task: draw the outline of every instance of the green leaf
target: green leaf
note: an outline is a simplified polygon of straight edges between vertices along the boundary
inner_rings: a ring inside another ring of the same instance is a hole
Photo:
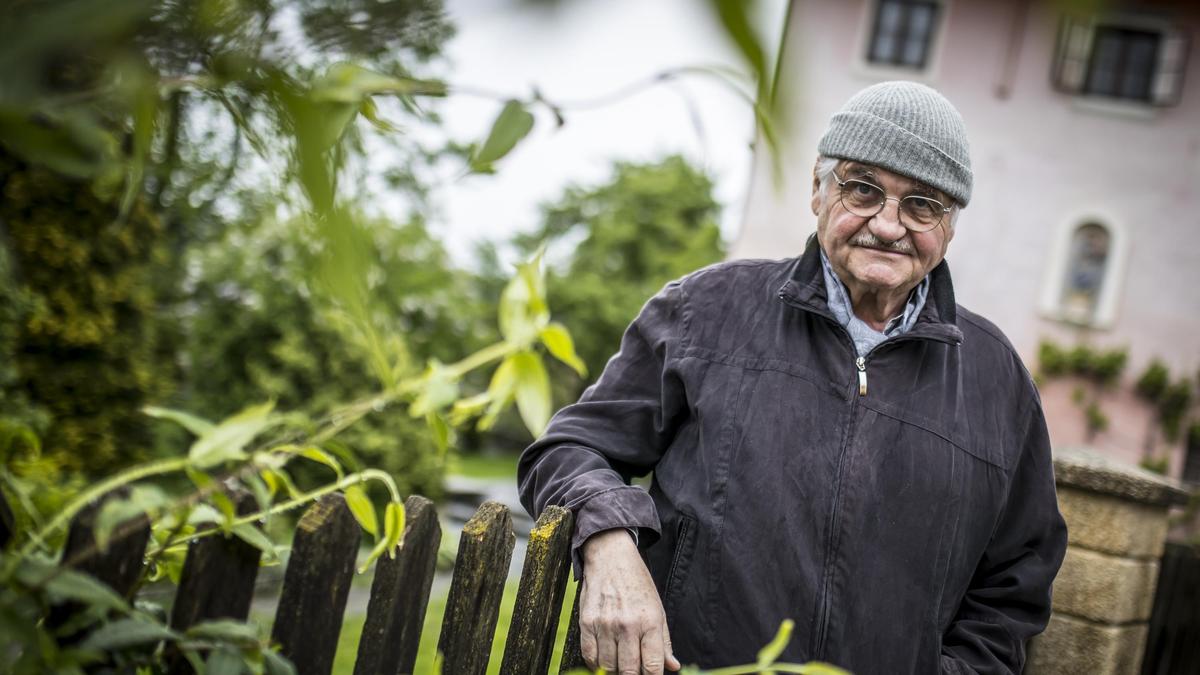
[[[566,327],[559,323],[553,322],[542,329],[539,334],[540,339],[550,353],[560,361],[574,369],[582,377],[586,377],[587,373],[586,364],[577,356],[572,338]]]
[[[727,35],[736,45],[751,68],[756,79],[760,84],[760,91],[768,82],[770,75],[767,71],[766,56],[761,41],[755,33],[750,14],[753,9],[753,3],[748,3],[743,0],[709,0],[719,18]]]
[[[44,110],[38,111],[36,122],[33,112],[9,106],[0,106],[0,138],[15,153],[28,161],[75,178],[92,178],[117,168],[119,142],[116,137],[91,117],[82,113],[76,113],[59,118],[50,115]]]
[[[189,524],[196,525],[209,522],[214,523],[219,523],[223,521],[225,516],[208,504],[201,503],[192,508],[187,521]]]
[[[549,313],[545,298],[544,272],[541,265],[544,249],[539,249],[532,259],[517,266],[517,274],[509,281],[501,295],[498,317],[502,335],[509,343],[524,347],[538,336],[539,331],[549,323]]]
[[[259,405],[248,407],[239,413],[223,421],[202,435],[194,442],[189,451],[189,459],[198,468],[207,468],[226,462],[246,459],[245,446],[261,433],[277,422],[271,415],[274,405],[273,401]]]
[[[227,494],[220,491],[210,493],[209,499],[222,515],[221,523],[222,529],[228,531],[232,523],[237,517],[236,508],[233,502]]]
[[[265,671],[267,675],[296,675],[297,671],[291,662],[277,652],[270,650],[264,650],[263,652]]]
[[[365,561],[358,569],[358,573],[363,573],[381,556],[386,552],[392,559],[399,549],[405,525],[405,509],[403,503],[395,501],[390,501],[385,508],[384,527],[385,533],[381,540],[376,544]]]
[[[206,473],[190,466],[185,468],[185,472],[188,477],[197,488],[202,491],[207,489],[213,485],[214,481],[213,477]]]
[[[174,641],[179,639],[179,635],[162,624],[139,619],[126,618],[104,624],[84,640],[80,646],[84,649],[98,649],[107,651],[118,650],[165,640]]]
[[[323,449],[337,458],[344,467],[351,472],[357,472],[362,470],[363,466],[361,460],[357,457],[352,449],[343,442],[336,439],[332,439],[325,441],[322,445]]]
[[[346,62],[334,64],[326,71],[325,75],[314,83],[311,94],[313,100],[357,103],[372,94],[379,94],[444,96],[446,92],[445,84],[438,81],[386,75]]]
[[[361,485],[356,484],[347,487],[343,492],[346,502],[354,516],[364,530],[374,536],[378,535],[377,515],[374,506]]]
[[[536,437],[543,432],[551,416],[551,398],[549,378],[539,356],[532,352],[521,352],[512,356],[516,375],[515,397],[518,409],[527,429]]]
[[[480,414],[488,405],[492,399],[489,392],[484,392],[465,399],[461,399],[455,402],[451,408],[449,421],[451,425],[456,426],[463,424],[470,418]]]
[[[277,491],[278,487],[282,486],[285,490],[289,498],[296,498],[303,494],[292,480],[286,470],[280,468],[275,469],[264,469],[259,473],[269,485],[273,491]]]
[[[240,652],[228,646],[224,645],[215,649],[210,653],[206,662],[205,675],[238,675],[244,672],[244,659]]]
[[[423,376],[422,389],[410,407],[409,414],[418,417],[440,410],[454,402],[458,398],[459,392],[458,381],[440,364],[435,360],[430,362]]]
[[[109,610],[120,611],[128,611],[128,603],[109,586],[85,573],[63,568],[48,579],[43,578],[43,583],[30,585],[42,585],[48,594],[56,600],[61,601],[71,600]]]
[[[196,436],[201,436],[211,431],[214,427],[213,423],[207,420],[189,413],[177,410],[153,406],[144,406],[143,413],[151,417],[171,421],[181,426]]]
[[[490,402],[485,413],[479,421],[477,426],[479,430],[488,430],[494,424],[499,415],[512,399],[517,385],[517,372],[513,354],[504,359],[494,372],[487,392]]]
[[[760,650],[757,656],[757,665],[761,670],[774,663],[787,645],[790,640],[794,626],[794,622],[789,619],[785,619],[781,624],[776,636],[765,646]]]
[[[487,138],[477,150],[470,162],[471,170],[480,172],[490,170],[491,164],[508,154],[533,128],[534,119],[521,102],[514,100],[508,100],[495,121]]]
[[[344,475],[341,465],[333,456],[321,449],[315,446],[306,446],[298,455],[302,457],[325,465],[332,469],[340,480]]]
[[[194,625],[186,630],[186,636],[194,638],[219,640],[224,641],[258,643],[259,639],[258,628],[253,624],[227,619],[219,619],[202,622]]]
[[[266,554],[268,561],[277,561],[278,555],[274,543],[256,526],[250,523],[244,523],[233,526],[231,530],[232,534],[247,543],[253,546]]]
[[[274,492],[269,488],[262,478],[255,474],[250,474],[243,477],[242,480],[250,489],[254,497],[259,510],[264,511],[270,508]]]
[[[426,414],[426,422],[429,428],[437,449],[440,454],[444,454],[449,446],[451,438],[451,430],[445,419],[441,415],[436,412],[430,412]]]
[[[377,107],[371,98],[367,97],[362,100],[359,110],[360,114],[379,130],[386,133],[394,133],[400,131],[399,127],[384,119],[379,116]]]
[[[852,675],[850,672],[829,663],[813,661],[804,664],[802,672],[806,675]]]
[[[152,514],[163,506],[169,503],[169,498],[159,487],[151,485],[137,485],[130,489],[129,496],[125,498],[110,499],[104,503],[96,517],[93,527],[93,535],[99,548],[106,551],[112,532],[121,524],[145,514]]]

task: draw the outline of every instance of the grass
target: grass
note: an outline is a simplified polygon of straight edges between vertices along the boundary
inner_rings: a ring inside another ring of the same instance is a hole
[[[448,474],[485,479],[508,479],[515,480],[518,456],[514,454],[486,454],[472,453],[464,455],[455,455],[450,458],[448,469]]]
[[[423,674],[435,672],[433,667],[442,619],[445,611],[447,596],[444,592],[431,597],[425,619],[414,673]],[[499,673],[506,639],[516,598],[518,579],[509,579],[505,585],[487,673],[491,675]],[[360,638],[365,621],[365,614],[355,614],[345,618],[340,636],[333,672],[340,675],[352,673]],[[558,665],[575,592],[575,580],[568,580],[563,609],[560,615],[550,672],[558,672]]]

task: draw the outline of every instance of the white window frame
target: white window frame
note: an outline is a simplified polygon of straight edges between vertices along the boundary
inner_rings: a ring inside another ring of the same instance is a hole
[[[1093,211],[1081,211],[1070,216],[1060,223],[1054,234],[1039,306],[1041,314],[1047,319],[1098,329],[1109,329],[1115,324],[1119,299],[1124,277],[1127,258],[1128,236],[1127,228],[1110,214]],[[1071,255],[1071,243],[1076,230],[1085,225],[1095,225],[1104,228],[1109,235],[1109,248],[1103,280],[1092,319],[1083,324],[1063,311],[1062,296]]]
[[[935,81],[940,71],[943,41],[953,0],[932,0],[939,8],[929,46],[928,56],[924,69],[885,65],[872,62],[867,57],[867,51],[874,32],[874,21],[879,9],[880,0],[869,0],[863,4],[865,13],[858,22],[859,27],[855,43],[855,50],[851,68],[852,72],[862,77],[872,80],[903,79],[931,83]]]

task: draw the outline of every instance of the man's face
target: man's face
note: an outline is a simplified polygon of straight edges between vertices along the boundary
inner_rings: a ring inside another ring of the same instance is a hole
[[[891,294],[906,294],[940,263],[953,236],[950,214],[945,214],[940,225],[926,232],[911,232],[899,220],[899,203],[889,198],[880,212],[871,217],[858,216],[847,211],[839,198],[839,186],[832,176],[823,192],[814,178],[812,208],[817,218],[817,237],[838,276],[856,296],[858,291]],[[888,197],[901,198],[914,193],[932,197],[948,205],[952,203],[947,196],[902,175],[862,163],[842,161],[834,172],[843,180],[854,178],[867,181],[883,188]]]

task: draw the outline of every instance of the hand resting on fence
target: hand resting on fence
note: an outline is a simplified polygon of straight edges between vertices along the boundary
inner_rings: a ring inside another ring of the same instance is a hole
[[[653,581],[632,539],[625,528],[602,531],[589,538],[583,545],[584,573],[579,620],[582,655],[590,668],[602,668],[607,672],[638,675],[644,673],[655,675],[664,672],[664,667],[675,672],[681,668],[673,654],[664,611]]]

